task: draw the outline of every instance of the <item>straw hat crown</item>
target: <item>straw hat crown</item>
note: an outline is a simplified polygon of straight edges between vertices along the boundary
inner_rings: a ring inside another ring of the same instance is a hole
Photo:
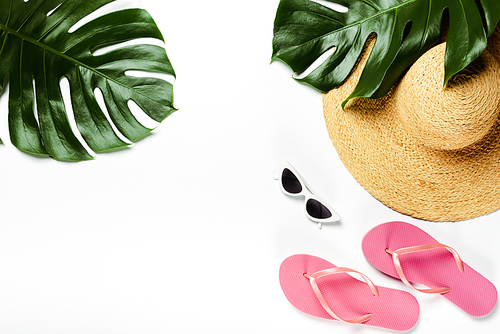
[[[443,88],[445,47],[447,43],[443,43],[428,51],[412,66],[394,92],[395,108],[400,124],[411,138],[417,143],[435,149],[445,149],[452,150],[461,149],[478,141],[486,135],[496,121],[500,110],[500,66],[494,57],[487,51],[465,69],[456,75]]]

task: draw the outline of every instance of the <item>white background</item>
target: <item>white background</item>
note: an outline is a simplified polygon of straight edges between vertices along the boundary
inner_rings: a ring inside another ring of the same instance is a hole
[[[458,223],[435,223],[412,219],[387,208],[366,192],[343,167],[329,139],[323,119],[321,94],[292,80],[290,70],[282,63],[270,63],[273,22],[279,0],[236,1],[232,0],[204,1],[143,0],[142,5],[151,13],[165,37],[167,52],[176,70],[175,105],[180,109],[167,119],[150,135],[128,149],[98,155],[94,161],[67,163],[23,154],[7,143],[0,146],[0,333],[12,334],[19,333],[260,333],[383,333],[387,330],[318,319],[299,312],[287,301],[280,288],[278,274],[280,263],[290,255],[304,253],[321,257],[339,266],[347,266],[367,274],[375,284],[410,291],[403,284],[380,273],[364,259],[360,244],[365,231],[385,221],[403,220],[419,226],[440,241],[457,249],[466,263],[500,287],[499,241],[500,212]],[[498,306],[488,317],[473,318],[442,297],[416,294],[420,307],[420,318],[412,333],[494,333],[500,325]],[[284,158],[289,160],[308,182],[331,203],[342,217],[341,224],[325,226],[320,230],[303,214],[303,202],[284,195],[272,177],[273,169]],[[6,113],[4,103],[1,115],[4,125]]]

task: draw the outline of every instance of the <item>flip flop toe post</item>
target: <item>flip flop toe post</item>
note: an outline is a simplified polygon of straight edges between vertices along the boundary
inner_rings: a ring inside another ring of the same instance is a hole
[[[483,316],[491,312],[497,302],[497,290],[493,284],[462,261],[457,251],[451,247],[440,243],[428,234],[416,226],[403,222],[389,222],[377,226],[368,232],[364,237],[362,243],[362,250],[367,260],[376,268],[386,274],[402,280],[404,284],[420,292],[440,294],[472,316]],[[417,287],[413,284],[423,285],[425,288]]]
[[[417,300],[410,294],[406,292],[374,285],[369,278],[363,274],[351,269],[343,267],[337,267],[327,261],[317,257],[308,255],[294,255],[284,260],[280,268],[279,278],[282,289],[286,297],[292,305],[303,312],[316,317],[344,322],[352,324],[361,324],[401,331],[409,330],[415,325],[419,314],[419,308]]]

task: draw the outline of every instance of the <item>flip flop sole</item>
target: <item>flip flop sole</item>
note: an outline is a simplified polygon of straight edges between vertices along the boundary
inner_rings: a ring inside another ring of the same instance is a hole
[[[497,291],[493,284],[465,263],[463,273],[460,272],[451,252],[446,249],[436,249],[402,255],[400,259],[403,271],[409,282],[423,285],[432,288],[449,287],[451,292],[441,294],[473,317],[487,315],[495,306],[497,299]],[[416,226],[403,222],[389,222],[377,226],[369,231],[364,237],[362,243],[362,250],[367,260],[376,268],[386,274],[399,279],[399,275],[396,271],[392,256],[386,252],[386,248],[392,251],[402,248],[427,244],[438,243],[434,238]]]
[[[419,314],[419,308],[417,300],[410,294],[404,291],[377,286],[380,296],[374,296],[365,282],[357,279],[345,273],[338,274],[322,277],[317,282],[321,293],[332,310],[342,319],[351,319],[367,314],[373,314],[372,318],[362,324],[401,331],[409,330],[415,325]],[[293,255],[282,262],[279,273],[280,284],[285,295],[291,304],[301,311],[310,315],[326,319],[335,320],[323,308],[314,292],[308,279],[304,277],[304,273],[310,275],[321,270],[337,267],[327,261],[317,257],[308,255]]]

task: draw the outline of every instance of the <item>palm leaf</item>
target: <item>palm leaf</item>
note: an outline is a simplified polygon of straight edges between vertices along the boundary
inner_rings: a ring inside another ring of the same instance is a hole
[[[309,0],[281,0],[278,8],[274,27],[273,50],[273,60],[278,59],[286,63],[296,72],[303,72],[323,54],[328,51],[332,53],[323,63],[302,79],[296,80],[310,85],[321,91],[326,92],[341,85],[351,72],[357,61],[369,36],[375,33],[376,41],[358,84],[342,106],[354,97],[378,98],[384,96],[396,81],[420,55],[436,44],[441,34],[443,15],[448,10],[449,20],[449,28],[445,61],[445,84],[451,76],[463,69],[480,55],[486,47],[488,37],[494,30],[500,17],[500,6],[497,0],[326,0],[349,8],[346,12],[338,12],[320,4]]]
[[[127,75],[126,71],[144,71],[176,76],[164,49],[159,46],[145,44],[122,47],[119,43],[139,38],[152,38],[163,41],[163,37],[149,14],[144,9],[128,9],[113,12],[92,20],[71,33],[70,28],[85,17],[114,0],[4,0],[0,0],[0,92],[4,87],[5,82],[9,84],[9,105],[8,122],[11,142],[18,148],[29,153],[47,155],[60,160],[84,160],[93,158],[74,134],[79,131],[84,141],[95,152],[126,146],[129,142],[120,138],[126,137],[130,141],[134,141],[151,131],[136,120],[128,106],[128,101],[133,101],[153,120],[160,122],[175,110],[173,106],[173,88],[171,83],[152,76],[140,77]],[[67,78],[70,85],[71,103],[77,129],[72,129],[59,85],[61,78]],[[96,88],[101,91],[110,120],[99,106],[95,93]],[[98,55],[93,53],[98,49],[109,45],[118,45],[117,49]]]

